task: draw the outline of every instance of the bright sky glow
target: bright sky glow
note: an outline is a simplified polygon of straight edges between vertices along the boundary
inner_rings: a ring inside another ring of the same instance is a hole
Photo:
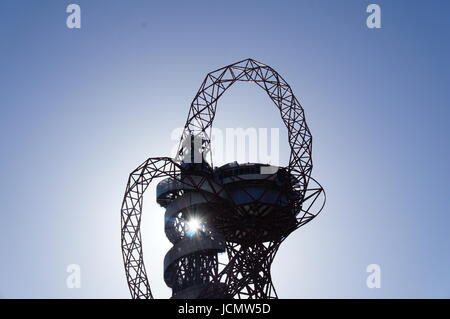
[[[201,226],[201,221],[199,218],[193,217],[189,219],[189,220],[187,223],[187,227],[188,235],[192,236],[198,232],[200,230]]]

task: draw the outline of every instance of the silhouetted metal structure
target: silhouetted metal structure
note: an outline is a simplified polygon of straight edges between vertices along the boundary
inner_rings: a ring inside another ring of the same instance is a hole
[[[173,298],[276,298],[277,294],[271,280],[270,266],[281,243],[290,233],[313,219],[322,209],[325,203],[325,193],[321,186],[311,177],[312,166],[312,137],[305,120],[303,108],[295,97],[290,87],[278,73],[270,67],[252,59],[247,59],[208,73],[191,105],[176,160],[165,157],[149,158],[130,174],[121,210],[121,232],[123,257],[128,284],[133,298],[153,298],[144,265],[140,230],[143,193],[154,178],[166,177],[157,186],[157,202],[165,208],[165,230],[167,237],[173,244],[164,261],[164,279],[167,285],[172,288]],[[277,107],[286,126],[291,153],[288,167],[273,167],[266,164],[250,163],[244,164],[232,163],[215,168],[206,159],[211,154],[210,135],[218,100],[231,85],[239,81],[253,82],[264,89]],[[225,263],[219,259],[225,255]]]

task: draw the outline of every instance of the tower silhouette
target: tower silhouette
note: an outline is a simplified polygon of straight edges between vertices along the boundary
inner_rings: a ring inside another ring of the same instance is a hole
[[[176,159],[161,157],[149,158],[130,174],[122,205],[121,216],[122,251],[128,284],[133,298],[153,298],[144,265],[140,230],[143,194],[150,183],[156,178],[165,177],[157,186],[157,201],[165,210],[165,234],[173,245],[166,255],[164,261],[164,280],[172,290],[172,298],[252,298],[278,298],[271,279],[270,267],[280,245],[289,234],[313,219],[322,209],[325,203],[325,191],[311,176],[312,168],[312,137],[304,116],[304,111],[290,87],[274,69],[252,59],[246,59],[219,69],[208,74],[202,84],[191,105]],[[212,163],[210,134],[218,100],[231,85],[241,81],[252,82],[264,89],[277,108],[288,131],[288,140],[291,153],[287,167],[276,167],[261,163],[231,163],[218,167],[213,167]]]

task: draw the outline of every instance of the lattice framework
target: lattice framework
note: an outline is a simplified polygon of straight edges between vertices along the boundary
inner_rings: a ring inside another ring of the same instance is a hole
[[[294,177],[295,181],[291,186],[295,191],[296,197],[291,199],[290,206],[296,217],[296,225],[277,241],[245,247],[227,242],[227,251],[229,262],[220,273],[215,274],[210,282],[225,282],[229,289],[228,293],[237,298],[273,298],[277,296],[270,277],[270,265],[282,241],[294,230],[312,220],[322,209],[325,203],[325,194],[323,188],[311,177],[312,167],[312,136],[306,123],[303,109],[285,80],[273,68],[252,59],[247,59],[219,69],[208,74],[202,84],[191,105],[181,141],[177,158],[159,157],[149,158],[131,173],[129,177],[121,209],[121,238],[123,259],[129,288],[132,298],[153,298],[148,280],[143,258],[142,240],[140,231],[143,195],[148,186],[155,178],[168,177],[186,183],[180,176],[183,162],[188,161],[190,140],[193,136],[202,142],[202,158],[206,159],[211,154],[210,135],[218,100],[232,84],[242,81],[255,83],[265,91],[277,107],[288,132],[288,140],[291,151],[289,163],[285,170]],[[250,271],[246,269],[256,263],[260,266],[257,270]],[[255,271],[263,274],[263,280],[254,276]],[[196,190],[202,193],[202,188],[197,185]],[[208,297],[208,290],[204,290],[204,297]],[[247,253],[250,248],[252,253]]]

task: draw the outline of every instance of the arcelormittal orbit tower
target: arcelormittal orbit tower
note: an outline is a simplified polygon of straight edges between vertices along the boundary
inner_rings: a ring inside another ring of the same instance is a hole
[[[145,269],[140,227],[144,191],[155,178],[163,178],[157,186],[156,200],[165,210],[165,234],[173,245],[164,258],[164,280],[172,290],[172,298],[249,298],[253,299],[276,298],[277,294],[271,279],[270,267],[280,245],[290,233],[312,220],[323,208],[325,201],[324,189],[311,177],[312,167],[312,137],[305,120],[304,110],[294,95],[291,88],[273,68],[252,59],[246,59],[209,73],[192,101],[180,144],[177,158],[159,157],[149,158],[130,174],[121,208],[121,240],[123,257],[127,280],[132,298],[153,298]],[[242,81],[254,83],[263,89],[274,103],[287,129],[290,151],[289,164],[285,167],[276,167],[263,163],[231,163],[218,167],[213,167],[211,154],[214,149],[210,139],[211,130],[219,98],[234,84]]]

